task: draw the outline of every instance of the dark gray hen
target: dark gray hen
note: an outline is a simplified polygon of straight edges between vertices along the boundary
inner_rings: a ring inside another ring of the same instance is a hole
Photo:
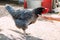
[[[25,32],[25,31],[27,28],[27,26],[33,23],[35,23],[38,17],[38,13],[40,16],[42,13],[45,9],[46,8],[41,7],[31,10],[26,9],[20,10],[21,9],[17,10],[14,9],[10,6],[8,5],[5,7],[12,16],[14,19],[15,23],[18,28],[22,28],[24,32]]]

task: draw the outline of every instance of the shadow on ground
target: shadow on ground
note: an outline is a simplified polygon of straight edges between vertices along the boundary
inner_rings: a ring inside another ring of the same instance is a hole
[[[24,39],[25,40],[42,40],[42,39],[29,35],[24,36],[24,35],[23,33],[16,30],[8,29],[16,33],[20,34],[21,37],[17,39],[22,40]],[[15,35],[11,35],[13,39],[13,37]],[[15,40],[16,40],[16,39],[15,38]],[[23,35],[22,37],[21,34],[22,36]]]
[[[5,35],[7,34],[0,34],[0,40],[42,40],[42,39],[32,36],[28,35],[24,36],[24,34],[18,31],[9,29],[12,31],[19,34],[19,37],[15,38],[15,36],[14,36],[12,32],[12,34],[8,34],[8,36]],[[11,37],[8,37],[9,36]]]

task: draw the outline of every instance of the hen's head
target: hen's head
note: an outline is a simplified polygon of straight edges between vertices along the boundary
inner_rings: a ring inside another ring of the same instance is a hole
[[[34,9],[34,13],[37,15],[40,14],[38,15],[45,14],[48,12],[48,9],[43,7],[39,7],[39,8]]]

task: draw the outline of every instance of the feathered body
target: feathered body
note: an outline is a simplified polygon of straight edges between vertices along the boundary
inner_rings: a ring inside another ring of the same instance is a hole
[[[12,16],[13,17],[17,27],[20,28],[21,28],[25,31],[27,28],[27,26],[35,22],[36,22],[37,18],[38,18],[38,14],[41,15],[44,9],[45,8],[41,7],[31,10],[33,11],[25,9],[21,10],[20,9],[18,10],[13,9],[11,6],[8,5],[5,7]]]

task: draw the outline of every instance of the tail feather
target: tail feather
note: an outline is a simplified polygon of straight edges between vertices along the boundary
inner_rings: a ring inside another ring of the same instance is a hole
[[[15,11],[11,6],[7,4],[5,7],[12,16],[15,16],[15,13],[14,15]]]

